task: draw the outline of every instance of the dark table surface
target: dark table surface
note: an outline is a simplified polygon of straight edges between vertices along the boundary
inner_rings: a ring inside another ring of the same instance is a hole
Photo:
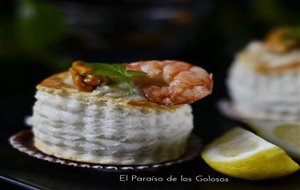
[[[233,178],[223,175],[213,170],[199,157],[187,162],[151,171],[112,172],[90,169],[78,168],[51,163],[31,157],[12,148],[8,141],[9,137],[20,131],[28,129],[24,124],[24,117],[31,115],[31,111],[34,100],[34,87],[39,81],[61,69],[60,66],[54,66],[60,62],[66,62],[65,56],[71,60],[81,59],[86,61],[123,62],[152,59],[173,59],[184,60],[203,67],[214,74],[214,93],[203,100],[193,104],[194,119],[195,125],[193,132],[206,144],[227,130],[237,125],[246,126],[239,122],[231,120],[221,115],[216,108],[216,102],[226,95],[225,85],[227,69],[234,58],[234,54],[241,50],[251,39],[260,39],[273,27],[284,24],[299,24],[299,1],[292,0],[286,1],[252,1],[248,0],[222,1],[205,0],[201,1],[177,1],[181,3],[192,2],[191,7],[197,14],[196,23],[179,22],[180,26],[175,27],[173,18],[170,22],[166,22],[165,18],[150,23],[141,18],[136,18],[142,22],[137,27],[154,34],[150,38],[141,41],[136,39],[136,44],[128,44],[123,41],[115,40],[127,35],[134,36],[141,31],[130,28],[128,22],[114,22],[118,17],[112,17],[114,23],[103,30],[105,43],[99,43],[101,47],[108,46],[113,50],[107,49],[102,51],[96,50],[92,51],[83,47],[86,42],[86,34],[97,31],[102,27],[86,24],[85,19],[77,16],[80,22],[69,22],[74,24],[83,23],[85,28],[77,27],[80,32],[74,33],[77,38],[68,38],[59,43],[52,49],[36,47],[29,51],[27,46],[18,38],[14,39],[13,29],[19,29],[15,24],[16,16],[13,12],[16,1],[9,1],[11,6],[0,6],[2,15],[11,19],[13,24],[2,22],[5,26],[3,32],[8,31],[7,39],[1,41],[6,43],[1,50],[7,50],[8,58],[0,56],[1,72],[0,78],[2,90],[0,94],[0,119],[1,123],[0,132],[0,190],[29,189],[70,189],[74,190],[79,189],[89,190],[98,189],[203,189],[210,189],[277,190],[300,190],[300,171],[282,178],[258,181],[250,181]],[[120,175],[136,175],[140,177],[161,177],[165,179],[171,176],[179,178],[176,182],[120,182]],[[228,178],[228,182],[200,182],[195,180],[196,175],[205,178]],[[165,7],[170,1],[152,1]],[[191,178],[190,182],[179,181],[180,177]],[[125,31],[114,28],[120,23],[120,28],[125,27]],[[31,30],[44,34],[45,29],[40,30]],[[118,15],[124,13],[112,8]],[[162,31],[157,39],[157,33],[152,31]],[[146,45],[153,39],[155,44]],[[127,16],[122,15],[121,20],[126,20]],[[41,29],[36,27],[29,25],[31,29]],[[176,15],[173,11],[169,11],[172,15]],[[40,16],[38,20],[45,21]],[[91,35],[87,38],[94,40]],[[113,45],[120,45],[119,49]],[[179,5],[180,10],[185,8]],[[178,30],[182,27],[187,30]],[[141,14],[139,6],[136,6]],[[136,5],[136,1],[131,1]],[[200,6],[192,6],[196,4]]]
[[[250,181],[233,178],[220,174],[212,169],[199,157],[187,162],[149,171],[130,171],[126,172],[104,171],[92,169],[78,168],[48,162],[31,157],[12,148],[8,142],[8,138],[17,132],[29,128],[23,124],[24,116],[30,115],[33,102],[33,98],[23,97],[13,97],[0,100],[2,108],[0,114],[3,125],[0,130],[0,189],[53,189],[57,190],[64,189],[83,189],[87,190],[102,189],[176,189],[222,189],[267,190],[265,189],[279,190],[283,189],[296,190],[300,190],[300,172],[278,179],[265,180],[259,181]],[[194,133],[202,139],[204,144],[230,128],[242,124],[228,119],[224,117],[220,114],[212,103],[209,101],[202,103],[197,103],[194,105],[195,127]],[[130,178],[134,175],[141,177],[160,177],[164,179],[164,182],[150,182],[126,181],[120,181],[120,175],[126,175]],[[210,181],[204,182],[206,178],[217,178],[222,179],[228,178],[228,182],[214,182]],[[171,176],[178,178],[176,182],[166,182],[167,178]],[[202,176],[202,181],[197,181],[195,176]],[[181,180],[182,177],[188,181]]]

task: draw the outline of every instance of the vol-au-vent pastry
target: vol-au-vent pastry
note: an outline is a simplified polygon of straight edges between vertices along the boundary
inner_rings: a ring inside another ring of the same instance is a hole
[[[260,119],[267,119],[285,121],[300,121],[300,33],[300,28],[280,28],[270,33],[264,41],[251,41],[244,50],[238,53],[230,69],[227,82],[234,109],[243,115],[249,118]]]
[[[143,61],[126,64],[109,64],[87,63],[80,61],[75,61],[69,71],[54,75],[44,80],[37,86],[36,101],[33,110],[33,122],[34,144],[40,151],[60,158],[83,162],[105,164],[128,165],[153,164],[176,159],[186,151],[187,141],[193,128],[193,119],[192,110],[189,104],[203,98],[212,92],[212,75],[207,73],[204,69],[181,61],[165,60],[167,61]]]

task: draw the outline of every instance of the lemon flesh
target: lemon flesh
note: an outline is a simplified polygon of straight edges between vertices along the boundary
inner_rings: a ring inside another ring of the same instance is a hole
[[[257,180],[281,177],[293,173],[299,169],[299,165],[295,162],[280,148],[268,142],[256,135],[248,131],[241,128],[233,128],[222,136],[206,146],[201,155],[207,164],[217,171],[224,174],[234,177],[251,180]]]
[[[290,155],[294,158],[300,160],[300,123],[298,122],[291,123],[270,121],[250,121],[252,122],[248,122],[250,128],[254,129],[257,133],[258,135],[275,144],[283,149]]]

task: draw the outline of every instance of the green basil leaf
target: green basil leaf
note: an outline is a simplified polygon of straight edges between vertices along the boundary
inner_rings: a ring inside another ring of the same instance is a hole
[[[128,87],[131,95],[133,92],[133,86],[132,77],[139,76],[143,76],[147,75],[147,73],[140,71],[130,70],[126,70],[126,66],[123,64],[117,64],[99,63],[86,63],[85,66],[86,66],[94,69],[95,70],[87,74],[94,76],[101,76],[108,77],[120,82],[124,82],[128,84]]]
[[[128,70],[126,70],[126,74],[131,77],[138,76],[143,76],[147,75],[147,73],[142,71]]]

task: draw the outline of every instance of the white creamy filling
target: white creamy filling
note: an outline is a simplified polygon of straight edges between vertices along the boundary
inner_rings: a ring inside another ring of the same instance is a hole
[[[103,96],[119,98],[124,98],[134,100],[144,100],[146,99],[143,93],[142,89],[135,85],[133,85],[133,94],[130,94],[129,90],[128,85],[127,83],[118,83],[114,84],[109,84],[111,85],[106,84],[102,84],[99,86],[92,92],[91,93],[96,96]],[[74,85],[73,82],[71,75],[64,80],[64,83],[71,85]]]
[[[136,100],[141,100],[146,99],[143,93],[141,88],[140,88],[135,85],[133,85],[133,94],[130,94],[128,84],[126,83],[116,83],[118,84],[106,85],[101,85],[96,88],[92,93],[96,95],[102,96],[115,97],[119,98],[120,97],[125,97],[129,99]]]

